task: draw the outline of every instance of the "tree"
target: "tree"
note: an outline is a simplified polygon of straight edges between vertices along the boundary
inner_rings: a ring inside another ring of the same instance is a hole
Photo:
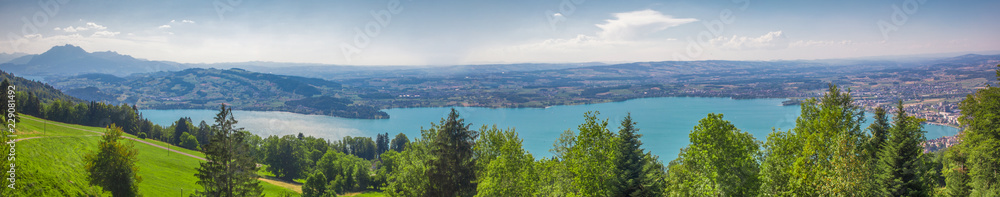
[[[305,151],[298,138],[294,135],[286,135],[282,137],[271,136],[266,139],[264,145],[265,158],[264,163],[268,165],[267,169],[280,179],[288,181],[298,178],[300,174],[304,172],[304,168],[306,164],[307,160]]]
[[[868,153],[865,145],[869,140],[860,127],[864,119],[864,112],[860,107],[854,104],[849,92],[841,92],[836,85],[830,84],[828,91],[821,99],[808,99],[801,104],[801,114],[796,121],[796,127],[788,132],[773,132],[769,135],[762,164],[762,192],[771,194],[805,196],[846,195],[877,196],[877,187],[873,184],[875,179]]]
[[[371,184],[371,180],[369,172],[370,162],[352,155],[348,155],[337,151],[328,151],[317,163],[317,172],[322,172],[324,175],[329,174],[327,178],[330,183],[326,188],[329,190],[340,192],[356,192],[366,190]]]
[[[407,144],[409,144],[409,140],[405,134],[401,133],[398,133],[392,140],[390,144],[390,149],[391,149],[397,152],[403,152]]]
[[[428,164],[427,176],[431,183],[429,194],[436,196],[471,196],[476,194],[476,182],[475,165],[476,161],[473,156],[473,151],[474,141],[477,136],[476,132],[469,129],[470,124],[465,124],[464,119],[460,119],[457,111],[453,108],[446,119],[442,119],[437,134],[431,143],[431,151],[432,157]]]
[[[710,114],[705,118],[700,120],[698,125],[691,131],[690,138],[691,143],[678,158],[678,162],[686,173],[677,175],[684,175],[690,179],[684,181],[682,190],[686,190],[698,195],[719,196],[756,196],[760,183],[758,174],[760,170],[757,160],[760,156],[759,146],[760,142],[755,140],[751,134],[741,131],[729,122],[722,119],[724,115]]]
[[[942,173],[945,177],[946,184],[945,193],[946,196],[971,196],[971,189],[969,185],[969,179],[967,163],[967,155],[962,151],[963,146],[959,145],[946,149],[945,154],[945,168]]]
[[[180,146],[185,148],[195,150],[199,150],[199,143],[196,138],[196,137],[187,133],[182,133],[181,137],[182,141],[181,140]]]
[[[428,170],[427,164],[432,156],[430,150],[430,142],[437,134],[437,130],[438,126],[432,123],[430,129],[421,129],[421,138],[415,138],[414,142],[402,147],[406,147],[404,151],[390,156],[392,162],[384,163],[386,168],[391,171],[386,179],[387,184],[384,188],[384,193],[388,196],[430,196],[430,183],[429,179],[426,175]],[[404,135],[402,139],[406,139]]]
[[[316,172],[316,173],[308,177],[302,187],[303,197],[320,197],[328,195],[326,186],[328,182],[326,176],[321,172]]]
[[[119,142],[123,133],[121,127],[112,124],[107,127],[101,141],[98,145],[96,152],[89,153],[84,156],[84,168],[88,173],[88,180],[91,185],[100,186],[105,191],[109,192],[114,196],[138,196],[138,186],[142,179],[138,172],[139,168],[136,164],[138,152],[132,143],[127,144]]]
[[[987,84],[986,89],[981,89],[972,94],[967,95],[965,99],[958,105],[962,113],[958,121],[966,128],[962,136],[962,151],[967,153],[967,162],[969,181],[971,188],[971,196],[987,196],[1000,194],[1000,172],[1000,152],[1000,117],[1000,88]],[[997,65],[997,77],[1000,81],[1000,65]]]
[[[613,194],[616,196],[655,196],[659,194],[664,186],[662,181],[659,177],[651,176],[663,171],[662,165],[656,166],[654,163],[655,159],[647,158],[650,154],[641,148],[642,143],[639,138],[643,135],[637,133],[639,129],[635,127],[636,123],[632,121],[629,113],[622,121],[618,134],[618,145],[616,166],[619,173],[618,188]]]
[[[875,121],[867,128],[872,135],[869,142],[869,146],[871,155],[870,156],[873,160],[877,160],[878,156],[877,155],[881,150],[884,144],[888,137],[891,126],[888,119],[889,119],[886,113],[886,110],[880,106],[875,108],[874,113],[874,117]]]
[[[375,142],[376,150],[376,155],[380,155],[388,150],[389,150],[389,144],[388,133],[383,133],[385,134],[377,134],[377,137]]]
[[[513,129],[503,130],[498,129],[495,125],[491,128],[484,126],[479,131],[480,135],[476,141],[474,150],[477,161],[477,171],[478,183],[476,196],[533,196],[536,192],[536,188],[535,184],[538,178],[533,165],[534,160],[533,156],[522,149],[522,141]]]
[[[894,124],[891,129],[884,147],[880,153],[878,167],[881,172],[878,177],[884,189],[883,194],[895,196],[930,196],[933,189],[929,180],[925,179],[925,169],[922,157],[922,146],[919,144],[925,140],[921,126],[922,120],[907,115],[900,100],[897,105],[894,120]]]
[[[600,112],[588,112],[584,114],[585,122],[578,126],[579,133],[576,137],[572,147],[569,147],[565,156],[567,164],[581,195],[594,196],[610,196],[614,190],[613,186],[616,184],[618,172],[614,162],[616,160],[617,142],[614,134],[607,129],[607,120],[598,120],[597,116]]]
[[[183,141],[182,134],[185,133],[190,133],[190,128],[188,127],[188,123],[187,119],[182,117],[177,121],[175,123],[175,128],[173,133],[171,142],[169,142],[175,144],[179,144]]]
[[[553,197],[560,196],[571,196],[578,192],[578,188],[574,182],[574,174],[569,170],[570,160],[566,160],[570,156],[569,150],[575,145],[576,135],[572,130],[565,130],[553,144],[553,148],[549,150],[553,154],[553,158],[544,158],[534,163],[539,175],[538,188],[539,196],[549,196]]]
[[[207,161],[200,164],[195,175],[199,179],[196,183],[203,187],[204,191],[197,191],[196,195],[201,196],[225,197],[238,196],[262,196],[262,189],[256,175],[257,169],[256,164],[253,159],[253,155],[249,153],[251,148],[246,142],[247,132],[237,132],[243,128],[235,128],[236,121],[232,115],[231,108],[228,108],[223,104],[215,118],[215,123],[212,127],[212,136],[209,143],[203,148]]]
[[[207,124],[203,119],[198,126],[198,131],[196,135],[197,141],[201,143],[201,145],[207,144],[209,142],[209,138],[211,134],[211,126]]]

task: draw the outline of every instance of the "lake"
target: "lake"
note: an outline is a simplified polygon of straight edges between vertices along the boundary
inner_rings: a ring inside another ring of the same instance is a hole
[[[676,158],[679,150],[687,145],[689,131],[709,113],[721,113],[738,128],[755,136],[757,140],[764,141],[772,128],[786,130],[793,128],[800,111],[800,106],[781,106],[782,99],[760,99],[736,100],[727,98],[666,97],[637,99],[619,102],[582,105],[556,106],[545,108],[501,108],[455,107],[461,117],[476,130],[483,125],[496,125],[501,128],[514,128],[524,141],[524,148],[538,158],[551,156],[549,149],[562,132],[569,129],[575,130],[584,121],[583,114],[588,111],[600,111],[600,119],[609,119],[609,129],[616,132],[622,118],[630,112],[642,136],[643,148],[659,156],[662,161],[667,162]],[[429,127],[431,122],[437,123],[449,113],[451,107],[431,107],[427,108],[400,108],[383,110],[390,115],[391,119],[350,119],[318,115],[305,115],[286,112],[244,111],[233,111],[234,117],[239,121],[237,125],[263,137],[273,135],[304,134],[329,139],[338,140],[345,136],[358,136],[375,137],[377,133],[389,133],[390,138],[401,132],[412,138],[419,137],[420,129]],[[181,117],[191,117],[196,126],[202,119],[211,125],[217,110],[140,110],[144,117],[159,125],[169,126]],[[925,124],[926,137],[930,139],[957,134],[958,129],[942,125]],[[868,117],[867,124],[872,122],[871,113],[866,113]]]

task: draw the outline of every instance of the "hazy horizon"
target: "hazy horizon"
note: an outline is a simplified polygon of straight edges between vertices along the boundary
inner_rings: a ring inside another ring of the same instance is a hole
[[[558,1],[447,2],[441,1],[321,1],[299,2],[211,1],[136,2],[93,2],[45,0],[41,1],[7,1],[0,3],[0,34],[0,53],[38,54],[54,46],[70,44],[82,47],[89,52],[112,51],[142,59],[197,64],[261,62],[350,65],[367,66],[512,64],[523,63],[577,63],[594,62],[611,63],[690,60],[743,60],[748,61],[850,59],[872,57],[1000,51],[1000,38],[992,35],[1000,29],[1000,24],[981,21],[1000,17],[992,8],[1000,7],[997,1],[971,1],[951,2],[907,0],[889,1],[785,2],[736,1],[690,2],[631,1],[627,2],[583,1],[566,0]]]

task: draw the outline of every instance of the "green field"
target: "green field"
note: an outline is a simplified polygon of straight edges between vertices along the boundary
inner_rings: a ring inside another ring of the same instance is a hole
[[[18,124],[19,138],[39,137],[17,142],[17,192],[23,196],[110,196],[109,192],[101,194],[99,189],[92,187],[87,183],[82,161],[83,155],[94,150],[100,139],[99,134],[77,130],[103,131],[102,128],[63,124],[48,121],[46,126],[40,119],[22,115],[22,122]],[[197,179],[194,175],[201,160],[149,145],[129,140],[125,143],[133,143],[139,152],[138,159],[139,172],[143,180],[139,185],[139,192],[145,196],[185,196],[200,188],[196,183]],[[276,196],[283,194],[300,195],[291,190],[261,181],[266,196]],[[203,157],[204,155],[196,151],[180,150],[183,152]],[[161,146],[167,146],[161,142],[146,140]],[[172,150],[179,147],[169,146]]]

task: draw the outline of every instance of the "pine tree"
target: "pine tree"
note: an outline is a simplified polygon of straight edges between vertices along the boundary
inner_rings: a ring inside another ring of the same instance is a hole
[[[85,164],[84,168],[88,173],[88,180],[91,185],[99,186],[110,193],[114,196],[138,196],[138,186],[142,179],[138,172],[138,166],[136,165],[138,152],[131,143],[127,144],[119,142],[123,133],[121,127],[112,124],[107,127],[96,152],[85,155],[83,160]]]
[[[886,142],[879,156],[880,160],[878,167],[881,172],[878,176],[883,188],[883,195],[900,196],[929,196],[933,189],[929,180],[925,180],[925,169],[922,157],[922,153],[923,149],[920,145],[925,139],[921,130],[921,120],[908,116],[907,115],[900,100],[897,104],[897,109],[894,119],[894,124],[889,134]]]
[[[197,191],[197,196],[228,197],[262,196],[262,189],[256,174],[257,168],[250,150],[250,146],[245,143],[248,133],[244,132],[237,132],[243,128],[235,128],[236,120],[232,117],[231,109],[223,104],[215,118],[216,123],[212,127],[213,134],[209,143],[203,148],[207,161],[200,164],[195,175],[198,179],[197,183],[203,187],[204,191]]]
[[[945,177],[946,186],[945,191],[945,196],[953,196],[957,197],[962,196],[969,196],[971,193],[971,189],[969,185],[969,176],[968,174],[969,170],[966,163],[967,161],[967,156],[963,149],[963,145],[959,145],[948,148],[945,152],[945,164],[943,172],[942,172]]]
[[[475,161],[473,157],[473,152],[474,140],[477,136],[476,132],[469,129],[470,124],[464,124],[464,119],[460,119],[457,111],[452,109],[447,119],[443,119],[436,135],[432,143],[432,147],[431,151],[433,158],[428,162],[429,168],[426,174],[432,184],[429,193],[434,196],[471,196],[476,194],[476,188]]]
[[[175,129],[172,136],[172,140],[171,143],[178,144],[179,144],[183,141],[182,134],[185,133],[190,133],[190,129],[188,125],[187,119],[182,117],[183,118],[181,118],[175,122]]]
[[[887,138],[889,130],[891,127],[885,109],[880,106],[875,109],[874,114],[875,121],[868,128],[868,129],[872,136],[869,141],[870,157],[877,161],[877,155],[882,148]]]
[[[383,133],[385,134],[377,134],[377,137],[375,142],[376,150],[376,157],[389,150],[389,144],[388,133]]]
[[[655,196],[659,193],[656,190],[663,187],[656,179],[648,179],[656,176],[651,176],[657,170],[662,170],[662,168],[657,169],[650,159],[647,159],[648,154],[641,148],[642,143],[639,138],[643,135],[637,133],[639,129],[635,127],[636,122],[633,122],[629,113],[622,121],[618,134],[618,145],[616,167],[618,168],[619,178],[614,196]]]

